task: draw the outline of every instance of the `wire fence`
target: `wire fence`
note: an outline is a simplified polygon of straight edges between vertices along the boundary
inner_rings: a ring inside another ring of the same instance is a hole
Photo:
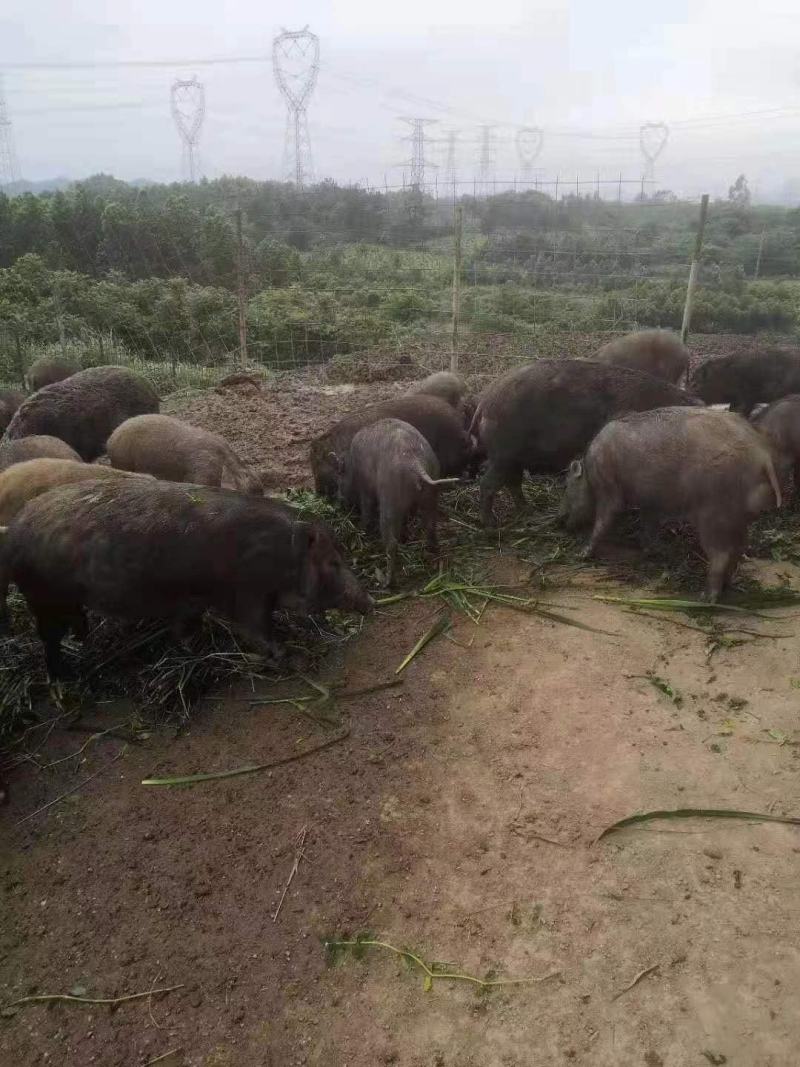
[[[60,355],[82,366],[123,362],[144,371],[164,391],[177,385],[206,385],[242,364],[280,371],[358,360],[367,365],[409,359],[430,369],[449,365],[453,351],[463,368],[495,369],[551,348],[568,351],[575,336],[616,334],[644,326],[679,327],[698,211],[697,203],[647,196],[624,201],[622,189],[641,180],[603,182],[596,178],[566,183],[536,179],[487,197],[465,195],[456,182],[427,189],[404,187],[369,190],[363,221],[346,202],[320,222],[299,202],[267,209],[233,194],[197,219],[178,198],[165,209],[168,224],[156,232],[117,204],[105,205],[99,238],[75,223],[58,236],[87,271],[47,268],[38,257],[23,254],[9,269],[23,300],[6,307],[0,293],[0,379],[18,383],[33,360],[43,355]],[[796,327],[797,278],[780,267],[768,230],[733,249],[706,248],[695,314],[699,330],[726,332],[785,331]]]

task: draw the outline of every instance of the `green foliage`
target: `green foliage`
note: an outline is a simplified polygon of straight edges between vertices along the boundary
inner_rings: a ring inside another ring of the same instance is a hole
[[[253,358],[268,366],[291,366],[375,348],[397,348],[442,341],[450,315],[452,270],[452,206],[410,190],[381,194],[325,182],[308,189],[230,178],[194,185],[130,186],[102,174],[58,192],[0,198],[0,375],[15,380],[32,348],[81,343],[89,363],[108,361],[107,347],[121,346],[130,356],[173,366],[219,366],[238,346],[237,290],[241,279],[246,289],[248,334]],[[461,319],[464,338],[503,333],[519,339],[521,349],[532,350],[542,331],[587,331],[681,325],[687,268],[697,220],[697,205],[678,202],[665,191],[633,204],[569,195],[557,200],[537,190],[478,199],[462,197],[465,219]],[[800,211],[750,205],[743,179],[710,212],[692,326],[695,332],[791,332],[798,323],[800,260]],[[234,215],[234,206],[241,206],[243,241],[240,257]]]

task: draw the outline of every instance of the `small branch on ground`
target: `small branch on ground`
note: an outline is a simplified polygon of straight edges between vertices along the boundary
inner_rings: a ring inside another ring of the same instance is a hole
[[[292,867],[275,912],[272,917],[273,924],[276,922],[288,890],[298,870],[300,860],[304,858],[305,842],[307,834],[307,826],[304,825],[299,832],[295,840],[295,853]]]
[[[183,984],[167,987],[163,987],[113,998],[94,998],[64,994],[42,994],[32,995],[20,998],[3,1006],[2,1011],[6,1012],[29,1004],[40,1003],[63,1002],[96,1005],[104,1005],[115,1006],[130,1001],[147,998],[160,994],[164,994],[184,988]]]
[[[657,963],[646,968],[640,971],[628,985],[622,989],[611,998],[614,1002],[627,992],[634,988],[643,978],[658,971],[661,965]]]

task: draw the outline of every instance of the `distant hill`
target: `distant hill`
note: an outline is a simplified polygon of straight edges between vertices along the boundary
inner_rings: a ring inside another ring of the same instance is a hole
[[[26,193],[39,194],[64,191],[76,184],[84,184],[94,187],[97,191],[109,189],[116,184],[136,188],[143,188],[151,186],[154,182],[145,178],[141,178],[126,182],[120,182],[111,175],[97,174],[87,178],[73,179],[62,176],[34,181],[22,179],[4,186],[0,191],[9,196],[18,196]]]

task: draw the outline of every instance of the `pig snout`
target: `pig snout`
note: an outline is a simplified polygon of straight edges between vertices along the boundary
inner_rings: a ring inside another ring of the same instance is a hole
[[[367,614],[372,608],[373,602],[356,577],[344,561],[329,530],[320,524],[311,529],[309,541],[305,584],[308,603],[320,610],[335,608]]]
[[[375,605],[373,599],[363,588],[353,573],[347,568],[342,565],[337,579],[332,590],[336,600],[335,606],[345,610],[350,610],[362,615],[369,615],[374,609]]]

